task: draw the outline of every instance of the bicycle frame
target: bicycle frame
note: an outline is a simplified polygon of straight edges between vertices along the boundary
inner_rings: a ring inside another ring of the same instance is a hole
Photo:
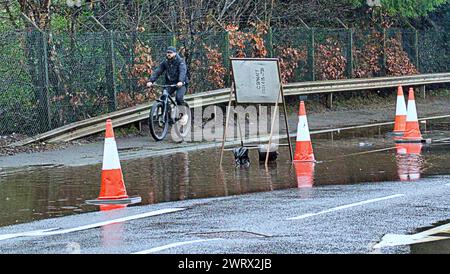
[[[160,141],[164,139],[170,126],[175,124],[175,133],[183,139],[188,131],[185,129],[189,128],[190,114],[183,112],[186,110],[180,108],[176,101],[175,96],[171,96],[169,92],[169,87],[176,87],[176,85],[155,85],[153,86],[161,87],[163,88],[161,96],[156,100],[155,104],[152,105],[151,110],[149,117],[150,132],[152,136],[156,141]],[[159,129],[163,129],[160,135],[159,133]],[[177,123],[181,120],[181,123]],[[189,107],[186,103],[185,105]]]
[[[160,98],[155,101],[162,102],[163,104],[163,113],[170,114],[169,111],[171,111],[171,109],[169,109],[169,100],[173,105],[178,106],[176,102],[169,93],[167,88],[170,87],[176,87],[176,85],[159,85],[155,84],[152,86],[163,87],[163,92]],[[168,122],[166,120],[168,115],[164,115],[164,123]],[[163,101],[161,98],[164,97]],[[166,95],[168,96],[163,96]]]

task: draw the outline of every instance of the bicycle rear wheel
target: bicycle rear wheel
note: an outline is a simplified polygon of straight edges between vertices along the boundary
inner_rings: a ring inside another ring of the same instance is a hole
[[[152,105],[151,110],[149,116],[149,126],[150,132],[153,138],[157,141],[159,141],[163,140],[166,136],[168,132],[169,125],[167,117],[167,112],[164,111],[164,107],[162,102],[156,102]]]

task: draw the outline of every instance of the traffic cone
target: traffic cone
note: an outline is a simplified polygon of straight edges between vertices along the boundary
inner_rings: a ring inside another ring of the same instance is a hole
[[[141,201],[141,197],[136,197],[130,198],[127,194],[123,178],[118,152],[111,120],[109,118],[106,122],[106,128],[104,149],[101,182],[101,187],[99,197],[95,200],[87,200],[86,203],[91,204],[126,204],[137,203]]]
[[[294,161],[311,162],[315,161],[309,130],[306,113],[305,106],[303,101],[301,100],[299,110],[299,119],[297,131],[296,148],[294,157]]]
[[[405,131],[402,138],[398,140],[394,140],[397,142],[422,142],[422,137],[420,131],[417,114],[415,101],[414,98],[414,92],[413,88],[410,88],[409,91],[408,101],[407,114]]]
[[[297,183],[298,188],[305,188],[312,187],[314,182],[314,171],[315,163],[313,162],[306,162],[294,161],[294,166],[296,175]]]
[[[393,135],[399,136],[403,135],[406,127],[406,124],[407,110],[404,97],[403,92],[402,86],[398,86],[397,93],[396,111],[394,128],[393,133]]]

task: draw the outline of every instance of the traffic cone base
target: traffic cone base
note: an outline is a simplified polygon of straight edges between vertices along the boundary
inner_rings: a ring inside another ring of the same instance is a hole
[[[142,201],[141,197],[127,197],[129,198],[115,199],[110,199],[104,200],[106,199],[85,200],[86,204],[99,205],[111,205],[118,204],[116,205],[131,204],[139,203]]]
[[[398,138],[400,139],[395,139],[394,142],[397,143],[423,143],[427,141],[423,139],[408,139],[400,138],[402,139]]]

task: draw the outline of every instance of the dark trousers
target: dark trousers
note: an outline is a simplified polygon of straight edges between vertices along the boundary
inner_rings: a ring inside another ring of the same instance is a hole
[[[183,105],[184,103],[184,96],[187,90],[187,86],[183,86],[181,87],[169,87],[168,90],[169,93],[172,97],[175,92],[176,92],[176,94],[175,98],[178,105]]]

